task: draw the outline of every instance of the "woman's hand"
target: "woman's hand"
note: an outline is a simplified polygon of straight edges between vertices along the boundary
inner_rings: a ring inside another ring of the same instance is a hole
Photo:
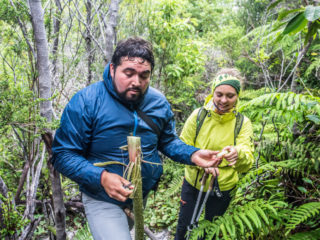
[[[205,172],[205,173],[210,174],[215,178],[219,176],[219,169],[216,167],[210,167],[208,168],[204,168]]]
[[[228,153],[224,155],[224,158],[229,162],[231,163],[227,165],[230,166],[231,166],[235,165],[238,159],[238,153],[235,147],[233,146],[228,146],[224,148],[223,151],[228,151]]]

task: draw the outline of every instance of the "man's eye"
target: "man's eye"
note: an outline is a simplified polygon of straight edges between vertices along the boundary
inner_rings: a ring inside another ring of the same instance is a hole
[[[145,74],[147,75],[141,75],[140,77],[143,79],[148,79],[149,78],[149,74]]]

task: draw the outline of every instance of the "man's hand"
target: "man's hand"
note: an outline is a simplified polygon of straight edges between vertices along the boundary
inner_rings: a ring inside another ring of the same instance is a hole
[[[235,147],[231,146],[228,146],[224,148],[223,151],[225,150],[229,152],[229,153],[224,155],[224,158],[229,162],[231,163],[227,165],[230,166],[231,166],[235,165],[238,159],[238,153]]]
[[[122,202],[125,202],[133,191],[134,186],[130,185],[131,183],[117,174],[106,172],[108,171],[104,171],[101,175],[101,184],[104,188],[106,192],[110,197]]]
[[[191,157],[191,161],[195,164],[200,167],[206,168],[213,167],[217,167],[220,163],[222,159],[223,158],[219,158],[216,156],[219,151],[203,150],[199,150],[195,152],[194,152]]]

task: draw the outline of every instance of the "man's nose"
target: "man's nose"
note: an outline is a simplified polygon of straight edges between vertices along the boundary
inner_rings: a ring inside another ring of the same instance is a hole
[[[141,84],[141,80],[138,74],[137,74],[133,76],[132,79],[132,84],[135,86],[140,86]]]

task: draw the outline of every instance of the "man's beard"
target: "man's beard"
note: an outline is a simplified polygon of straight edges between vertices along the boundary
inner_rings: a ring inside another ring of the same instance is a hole
[[[137,87],[133,88],[129,88],[122,92],[119,92],[117,88],[115,86],[115,90],[120,98],[126,102],[130,104],[134,104],[139,102],[142,99],[143,95],[142,91],[141,89]],[[127,97],[127,93],[132,90],[137,91],[137,94],[135,95],[131,95],[131,97],[129,98]]]

